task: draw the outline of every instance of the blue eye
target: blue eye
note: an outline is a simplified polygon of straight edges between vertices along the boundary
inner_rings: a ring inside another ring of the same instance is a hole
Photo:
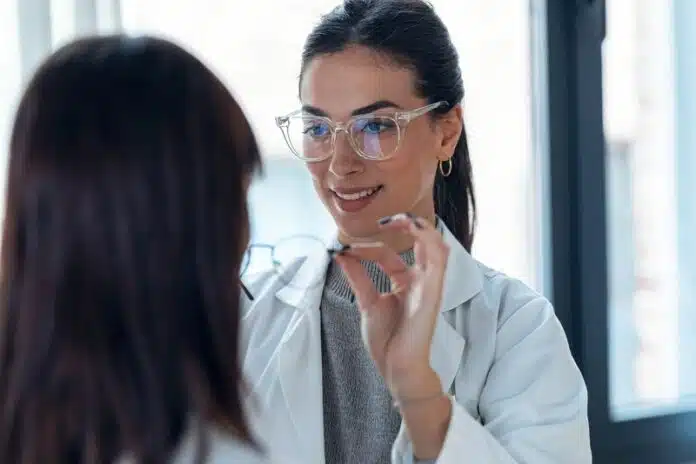
[[[379,134],[394,128],[394,122],[388,119],[378,118],[380,119],[369,119],[361,120],[356,123],[357,129],[365,133],[370,134]]]
[[[306,124],[303,130],[304,134],[314,138],[319,138],[327,136],[330,132],[328,125],[324,123],[314,122],[316,123],[310,123]]]

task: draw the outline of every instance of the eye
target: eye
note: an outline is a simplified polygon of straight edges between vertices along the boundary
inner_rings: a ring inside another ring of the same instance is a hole
[[[379,134],[394,129],[395,125],[394,121],[387,118],[372,118],[368,119],[360,120],[356,122],[356,128],[361,131],[368,134]]]
[[[325,122],[319,121],[305,121],[303,129],[303,134],[307,135],[313,138],[319,138],[327,136],[330,132],[329,126]]]

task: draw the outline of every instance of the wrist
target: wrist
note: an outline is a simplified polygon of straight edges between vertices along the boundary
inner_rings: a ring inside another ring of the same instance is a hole
[[[397,409],[402,410],[409,408],[410,409],[427,406],[436,401],[437,400],[442,400],[446,398],[449,400],[447,394],[442,391],[438,391],[438,392],[427,396],[413,397],[409,397],[395,398],[393,402],[393,406]]]
[[[452,404],[451,399],[448,395],[441,391],[439,395],[433,399],[418,401],[402,404],[399,408],[406,430],[407,435],[412,444],[414,457],[419,460],[434,460],[438,458],[446,441],[452,416]]]
[[[404,404],[434,398],[445,395],[438,374],[429,366],[424,369],[415,369],[392,378],[390,385],[390,392],[396,403],[400,403]]]

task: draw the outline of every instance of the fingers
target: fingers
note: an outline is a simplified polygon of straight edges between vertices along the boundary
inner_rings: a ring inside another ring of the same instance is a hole
[[[347,247],[334,257],[342,268],[355,293],[359,305],[364,309],[374,305],[381,295],[368,275],[360,260],[367,260],[372,261],[379,265],[392,281],[392,294],[409,288],[413,280],[419,274],[423,273],[435,282],[441,280],[445,272],[449,250],[440,233],[434,226],[424,219],[405,214],[400,214],[380,220],[380,228],[398,230],[412,236],[414,240],[414,248],[415,262],[414,268],[408,266],[396,251],[379,242],[369,243],[356,243]]]
[[[402,288],[407,287],[410,281],[410,268],[395,251],[379,242],[367,244],[357,243],[348,248],[343,254],[352,258],[360,260],[368,260],[377,264],[385,273],[390,279],[392,283],[392,293],[397,288]]]
[[[380,224],[382,228],[398,230],[411,235],[414,239],[414,249],[416,264],[419,268],[425,271],[431,270],[434,271],[440,270],[444,273],[449,253],[449,248],[442,238],[442,234],[429,222],[423,219],[407,214],[397,214],[397,215],[381,220]]]

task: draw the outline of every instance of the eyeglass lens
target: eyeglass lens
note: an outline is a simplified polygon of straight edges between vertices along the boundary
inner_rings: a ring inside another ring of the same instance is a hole
[[[379,159],[387,157],[394,153],[398,147],[400,138],[400,130],[398,124],[393,118],[381,116],[367,116],[353,119],[346,127],[350,140],[351,145],[363,156],[370,159]],[[299,156],[306,159],[321,159],[334,152],[338,136],[334,137],[334,131],[330,122],[323,118],[304,115],[296,118],[290,118],[286,130],[287,138],[291,149]]]

